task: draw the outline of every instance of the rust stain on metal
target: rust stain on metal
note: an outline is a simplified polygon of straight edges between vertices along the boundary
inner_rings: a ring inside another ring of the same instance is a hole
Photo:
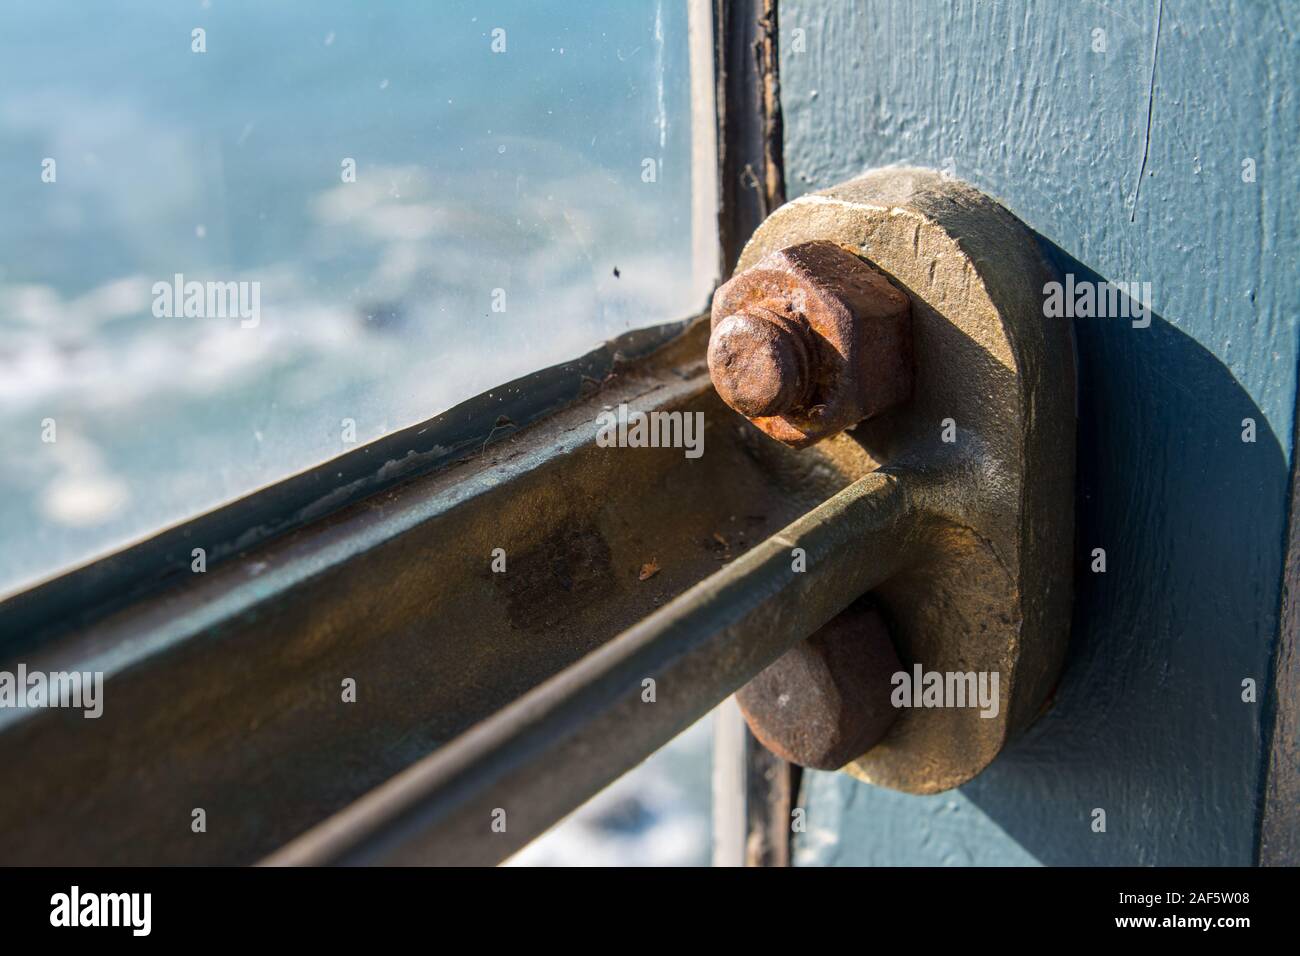
[[[613,575],[610,546],[598,530],[589,527],[563,529],[544,540],[540,546],[511,559],[509,574],[492,574],[492,580],[505,598],[507,616],[514,628],[531,631],[554,627],[576,608],[601,600],[611,590]]]
[[[829,241],[809,241],[778,250],[725,283],[714,296],[708,362],[711,376],[720,397],[769,436],[801,449],[900,404],[911,396],[913,377],[910,303],[907,296],[856,255]]]
[[[764,169],[763,195],[765,216],[785,202],[785,191],[783,153],[783,121],[780,98],[777,0],[764,0],[762,13],[758,22],[759,31],[754,52],[758,72],[762,82],[763,163]]]

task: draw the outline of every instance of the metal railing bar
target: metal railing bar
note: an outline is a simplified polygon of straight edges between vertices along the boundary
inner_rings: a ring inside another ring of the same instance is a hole
[[[918,538],[919,516],[903,476],[883,470],[868,474],[605,645],[266,858],[267,865],[364,864],[494,864],[501,861],[679,733],[800,640],[905,565]],[[803,548],[806,570],[796,570],[795,548]],[[654,681],[654,702],[644,699],[646,679]]]

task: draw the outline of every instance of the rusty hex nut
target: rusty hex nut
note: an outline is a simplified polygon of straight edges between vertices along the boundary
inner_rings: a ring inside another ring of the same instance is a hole
[[[772,437],[794,447],[805,447],[908,400],[913,380],[910,301],[882,275],[849,251],[828,241],[811,241],[776,251],[722,285],[714,296],[708,362],[713,383],[723,401]]]
[[[752,733],[769,751],[792,763],[808,768],[836,770],[863,755],[882,739],[899,713],[891,704],[892,677],[903,668],[881,617],[871,605],[861,603],[850,607],[754,677],[735,695]]]

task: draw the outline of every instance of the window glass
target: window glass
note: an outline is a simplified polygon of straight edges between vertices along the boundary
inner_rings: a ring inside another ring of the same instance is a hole
[[[562,2],[69,2],[30,0],[0,10],[0,476],[0,593],[9,592],[421,420],[516,377],[578,355],[627,330],[684,318],[703,308],[714,277],[708,205],[698,200],[716,171],[692,160],[691,50],[686,2],[585,4]]]

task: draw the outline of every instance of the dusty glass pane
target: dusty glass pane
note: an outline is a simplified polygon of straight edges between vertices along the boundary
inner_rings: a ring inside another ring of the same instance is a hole
[[[531,371],[571,358],[628,329],[680,319],[702,308],[712,281],[710,256],[701,254],[700,204],[692,207],[692,99],[686,3],[586,4],[553,2],[81,3],[29,0],[0,11],[0,470],[0,594],[209,509]]]

